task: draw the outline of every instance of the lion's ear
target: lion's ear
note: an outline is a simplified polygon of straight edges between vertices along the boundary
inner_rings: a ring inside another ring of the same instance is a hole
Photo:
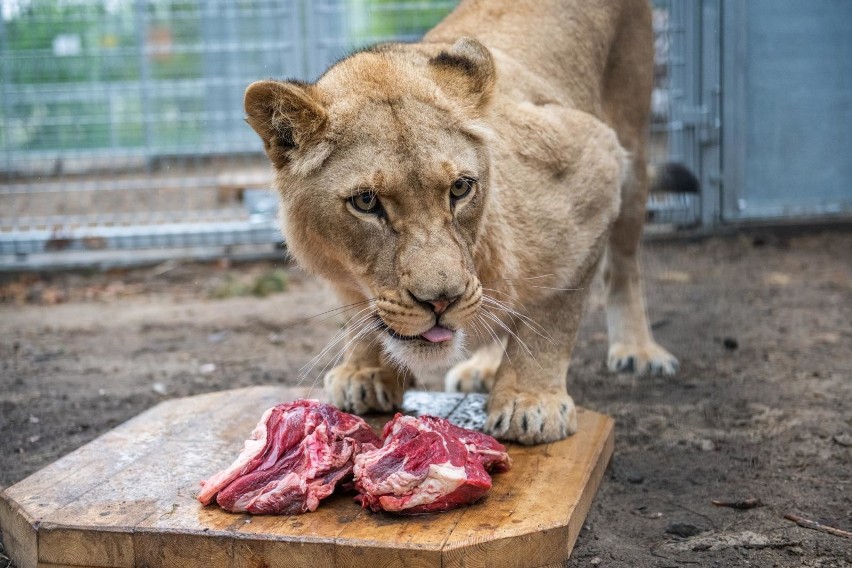
[[[251,84],[245,92],[244,105],[248,123],[258,134],[263,141],[266,152],[273,163],[280,166],[287,162],[291,151],[311,145],[320,139],[327,123],[327,113],[318,98],[313,85],[299,82],[258,81]]]
[[[437,82],[441,88],[451,96],[466,102],[475,110],[481,109],[488,101],[493,91],[496,78],[496,73],[493,57],[487,48],[476,39],[465,37],[460,39],[447,51],[443,51],[430,59],[430,65],[433,70]]]

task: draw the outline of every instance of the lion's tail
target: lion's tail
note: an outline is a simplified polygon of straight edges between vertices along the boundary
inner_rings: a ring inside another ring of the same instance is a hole
[[[669,162],[658,166],[652,166],[649,168],[650,178],[650,193],[700,193],[700,183],[695,174],[682,164],[673,162]]]

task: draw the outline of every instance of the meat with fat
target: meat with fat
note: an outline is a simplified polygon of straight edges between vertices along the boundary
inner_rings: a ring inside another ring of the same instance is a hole
[[[503,472],[509,469],[511,462],[504,446],[488,435],[459,427],[442,418],[430,416],[415,417],[398,414],[383,429],[383,447],[365,451],[355,456],[354,483],[360,494],[357,498],[365,508],[408,514],[415,514],[444,511],[477,501],[491,488],[492,482],[488,472]]]
[[[354,456],[362,451],[375,449],[381,442],[363,419],[341,411],[333,406],[313,400],[298,400],[278,405],[265,411],[237,459],[226,469],[201,482],[202,489],[196,498],[206,505],[215,500],[224,510],[260,514],[296,514],[315,510],[322,499],[330,495],[338,484],[352,473]]]

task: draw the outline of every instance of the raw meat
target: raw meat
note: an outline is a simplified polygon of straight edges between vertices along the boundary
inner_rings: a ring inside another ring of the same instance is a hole
[[[237,459],[226,469],[201,482],[202,489],[196,498],[206,505],[215,499],[220,506],[228,511],[261,514],[295,514],[316,510],[320,500],[331,494],[337,484],[352,472],[354,456],[362,450],[373,450],[381,444],[380,440],[360,417],[342,412],[335,407],[312,400],[298,400],[278,405],[265,411]]]
[[[408,514],[415,514],[444,511],[477,501],[491,486],[491,478],[487,472],[503,472],[509,469],[511,462],[504,446],[488,435],[456,426],[444,419],[431,416],[414,417],[398,414],[384,427],[382,436],[384,443],[382,447],[356,455],[354,469],[355,485],[360,494],[357,498],[365,508]]]

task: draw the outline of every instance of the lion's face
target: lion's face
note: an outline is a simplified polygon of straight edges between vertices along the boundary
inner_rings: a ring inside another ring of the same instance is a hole
[[[276,167],[278,187],[282,198],[282,225],[291,254],[306,268],[326,278],[353,298],[371,299],[370,309],[357,313],[352,323],[355,330],[379,330],[387,354],[408,367],[422,367],[453,363],[462,355],[465,329],[469,329],[480,306],[482,290],[474,264],[474,253],[489,192],[489,164],[484,132],[473,118],[437,92],[435,82],[414,69],[403,89],[391,56],[367,53],[343,62],[344,69],[332,70],[316,86],[302,87],[316,106],[318,131],[310,140],[297,127],[284,142],[284,159],[276,160],[282,150],[274,138],[266,147]]]
[[[372,100],[359,105],[359,112],[348,117],[342,138],[321,167],[283,193],[286,237],[294,254],[303,264],[358,294],[374,299],[379,324],[386,329],[383,340],[389,354],[408,364],[442,362],[459,351],[463,330],[478,308],[482,290],[473,264],[473,254],[488,187],[488,161],[481,147],[463,133],[447,125],[446,117],[422,102],[405,100],[390,103]],[[344,118],[330,114],[331,124]]]

